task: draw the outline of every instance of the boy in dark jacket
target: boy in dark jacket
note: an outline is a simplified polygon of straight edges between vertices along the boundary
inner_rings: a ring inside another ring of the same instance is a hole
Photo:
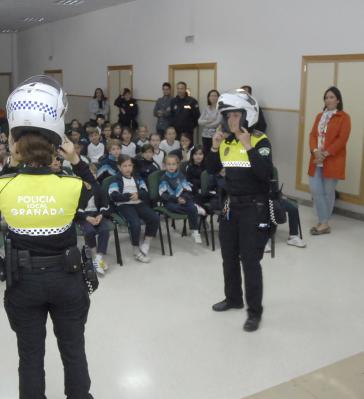
[[[97,173],[96,175],[98,182],[102,183],[105,178],[116,175],[118,172],[117,160],[121,153],[121,145],[120,141],[115,139],[110,139],[107,144],[107,149],[108,155],[101,159],[99,168],[97,169]]]
[[[134,160],[137,173],[141,177],[146,183],[150,174],[160,169],[159,165],[155,162],[153,158],[154,154],[154,147],[150,144],[146,144],[142,146],[141,153],[141,158],[136,159]]]

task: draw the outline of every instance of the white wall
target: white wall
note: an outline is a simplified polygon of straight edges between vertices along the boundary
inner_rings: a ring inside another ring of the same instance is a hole
[[[364,25],[362,21],[364,6],[362,0],[348,0],[344,3],[340,0],[321,1],[263,0],[252,1],[242,0],[157,0],[138,0],[132,2],[34,28],[18,34],[19,46],[20,77],[40,72],[45,69],[60,68],[64,70],[64,83],[68,92],[87,95],[97,86],[106,87],[106,65],[135,64],[135,91],[138,98],[153,98],[159,94],[159,84],[168,78],[168,64],[218,61],[218,84],[220,88],[232,88],[246,81],[252,84],[263,105],[271,107],[298,108],[299,102],[301,56],[305,54],[323,54],[363,52]],[[183,38],[189,34],[195,34],[195,44],[186,44]],[[50,62],[48,56],[54,56]]]
[[[95,87],[107,88],[107,65],[134,64],[134,93],[136,98],[153,99],[159,96],[161,83],[168,79],[168,64],[218,62],[218,88],[222,90],[239,86],[244,83],[251,84],[262,106],[274,108],[299,109],[301,66],[302,55],[364,53],[364,26],[362,19],[364,4],[361,0],[325,0],[321,1],[263,0],[250,1],[242,0],[137,0],[133,2],[33,28],[18,34],[18,70],[20,79],[47,69],[63,69],[65,90],[70,94],[91,95]],[[295,169],[298,128],[298,114],[278,112],[268,115],[273,144],[277,147],[275,161],[286,180],[286,192],[295,193]],[[364,208],[343,203],[342,207],[364,213]],[[195,35],[195,42],[189,45],[184,42],[185,35]],[[308,196],[302,192],[303,199]]]
[[[8,72],[12,72],[12,34],[0,34],[0,73],[3,72],[3,73]]]

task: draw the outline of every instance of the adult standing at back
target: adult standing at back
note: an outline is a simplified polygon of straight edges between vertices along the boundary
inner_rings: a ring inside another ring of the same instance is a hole
[[[90,120],[92,121],[96,121],[97,115],[103,115],[105,118],[105,120],[108,120],[109,112],[109,103],[103,92],[102,88],[97,88],[94,93],[94,97],[90,100],[89,104]]]
[[[120,112],[119,114],[119,118],[118,122],[124,127],[128,127],[134,130],[138,128],[138,124],[136,120],[138,113],[138,106],[136,100],[132,96],[131,90],[127,88],[124,88],[123,93],[115,100],[114,105],[118,107]]]
[[[198,121],[200,114],[199,105],[196,99],[188,95],[187,90],[187,84],[184,82],[177,82],[177,96],[171,100],[171,125],[176,129],[178,140],[182,132],[187,132],[193,137],[194,128],[198,125]]]
[[[170,125],[170,120],[171,102],[172,98],[171,93],[171,87],[170,83],[166,82],[162,84],[163,97],[159,97],[155,105],[153,113],[157,120],[156,130],[162,139],[166,130]]]
[[[261,108],[259,108],[258,121],[255,127],[255,129],[261,132],[266,133],[267,125],[263,112]],[[252,94],[252,87],[249,85],[245,85],[240,88],[242,89],[249,93],[251,96]]]
[[[310,134],[309,142],[311,155],[308,174],[309,174],[309,182],[318,218],[318,222],[316,226],[312,227],[310,231],[312,235],[318,235],[330,233],[331,229],[329,225],[329,221],[333,211],[335,199],[335,189],[339,179],[345,179],[346,149],[346,144],[350,135],[351,125],[350,115],[343,111],[343,104],[341,92],[335,87],[330,87],[324,94],[324,111],[318,114],[316,118]]]
[[[212,138],[215,133],[217,128],[220,124],[222,119],[220,111],[217,108],[217,103],[220,93],[216,90],[209,90],[207,97],[207,101],[208,105],[203,111],[198,121],[199,124],[202,128],[202,141],[205,154],[208,154],[211,148],[212,144]]]

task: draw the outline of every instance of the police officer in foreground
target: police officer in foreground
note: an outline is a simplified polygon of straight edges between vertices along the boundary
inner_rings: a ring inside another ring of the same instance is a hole
[[[225,299],[213,305],[213,311],[225,311],[233,308],[240,309],[244,307],[240,261],[243,266],[248,317],[244,325],[244,330],[249,332],[258,330],[263,311],[262,302],[263,288],[261,262],[264,252],[264,248],[269,236],[269,222],[268,197],[271,177],[273,170],[270,142],[265,134],[254,130],[258,117],[259,108],[255,99],[242,89],[220,95],[218,106],[223,118],[222,125],[222,131],[216,133],[213,137],[211,152],[207,158],[207,172],[213,175],[225,167],[225,182],[226,196],[220,222],[219,231],[223,264],[225,291]],[[229,136],[224,140],[224,134]]]
[[[10,141],[13,166],[19,164],[18,173],[0,177],[0,210],[8,226],[5,263],[7,285],[4,302],[10,324],[17,336],[19,359],[19,399],[45,399],[45,379],[44,362],[47,316],[51,316],[64,368],[65,378],[65,394],[68,399],[90,399],[90,381],[85,351],[84,329],[87,318],[90,302],[81,267],[81,256],[78,249],[74,218],[78,207],[87,205],[87,189],[80,178],[53,174],[49,167],[56,150],[73,165],[74,172],[81,176],[88,176],[88,168],[74,151],[73,144],[66,140],[64,134],[64,115],[67,109],[66,95],[56,80],[46,76],[35,76],[25,81],[8,97],[7,110],[10,132]]]

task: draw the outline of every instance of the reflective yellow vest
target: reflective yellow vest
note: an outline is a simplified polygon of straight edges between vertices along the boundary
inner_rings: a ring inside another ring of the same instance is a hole
[[[59,234],[67,230],[71,225],[77,210],[82,188],[82,180],[76,177],[62,176],[62,177],[52,174],[37,175],[23,174],[19,174],[14,176],[4,176],[0,178],[0,210],[10,230],[15,233],[19,234],[35,236],[45,236]]]
[[[230,143],[225,140],[220,144],[219,151],[220,159],[222,164],[224,168],[231,167],[237,167],[250,168],[251,166],[247,152],[245,148],[241,143],[241,142],[234,139]],[[251,144],[253,148],[262,140],[267,137],[264,133],[258,137],[253,135],[251,137]]]

